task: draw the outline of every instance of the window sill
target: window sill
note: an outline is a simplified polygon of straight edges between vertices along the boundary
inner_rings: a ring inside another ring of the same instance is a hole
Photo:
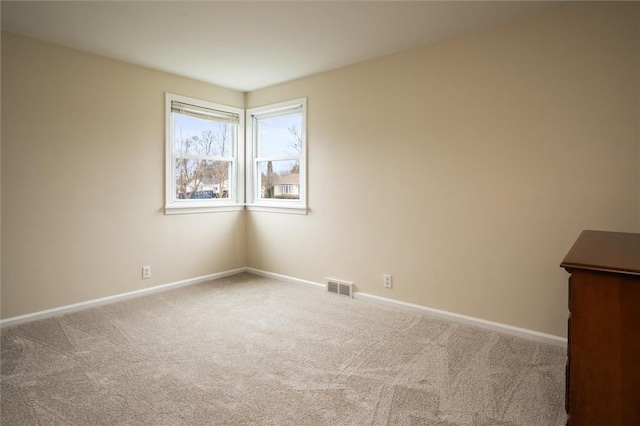
[[[308,212],[308,207],[299,205],[284,205],[262,204],[246,204],[248,205],[229,203],[231,204],[211,205],[202,204],[194,205],[165,205],[165,215],[186,214],[204,213],[227,212],[245,210],[291,214],[306,215]]]
[[[239,211],[244,209],[244,205],[240,204],[235,204],[231,204],[209,205],[198,204],[200,205],[165,205],[165,215],[183,214],[206,213],[222,212]]]
[[[306,206],[298,205],[283,205],[261,204],[247,204],[246,209],[250,211],[258,211],[280,213],[306,215],[308,210]]]

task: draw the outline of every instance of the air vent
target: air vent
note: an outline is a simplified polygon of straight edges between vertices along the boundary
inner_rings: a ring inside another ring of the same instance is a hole
[[[327,278],[326,284],[328,292],[346,296],[352,297],[352,291],[353,283],[338,280],[329,278]]]

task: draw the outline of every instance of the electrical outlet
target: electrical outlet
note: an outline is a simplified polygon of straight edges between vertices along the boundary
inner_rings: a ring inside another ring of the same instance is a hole
[[[150,278],[151,274],[151,266],[143,266],[142,269],[142,278],[145,279]]]
[[[392,288],[392,275],[390,274],[384,274],[384,287],[387,288]]]

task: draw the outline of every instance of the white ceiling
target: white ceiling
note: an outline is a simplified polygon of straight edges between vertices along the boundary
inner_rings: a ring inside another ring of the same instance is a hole
[[[485,1],[456,2],[432,1],[339,1],[299,2],[242,1],[220,2],[198,1],[129,2],[95,1],[62,2],[2,1],[1,20],[2,30],[19,34],[239,90],[248,91],[397,52],[438,40],[482,28],[557,5],[553,2]]]

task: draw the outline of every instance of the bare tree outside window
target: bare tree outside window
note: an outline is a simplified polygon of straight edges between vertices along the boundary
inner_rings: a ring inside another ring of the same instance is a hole
[[[181,199],[196,199],[229,198],[229,191],[230,161],[225,159],[230,157],[231,125],[227,123],[212,122],[208,129],[202,131],[198,134],[176,139],[177,156],[175,168],[176,186],[176,198]]]
[[[299,154],[301,154],[302,150],[302,145],[303,143],[302,138],[299,127],[295,124],[292,124],[288,129],[289,132],[293,139],[290,143],[290,146]]]
[[[291,140],[290,145],[299,155],[302,153],[302,146],[303,142],[299,127],[296,124],[292,124],[288,129],[289,132],[293,139]],[[296,161],[291,168],[290,173],[299,173],[300,164],[299,161]]]

